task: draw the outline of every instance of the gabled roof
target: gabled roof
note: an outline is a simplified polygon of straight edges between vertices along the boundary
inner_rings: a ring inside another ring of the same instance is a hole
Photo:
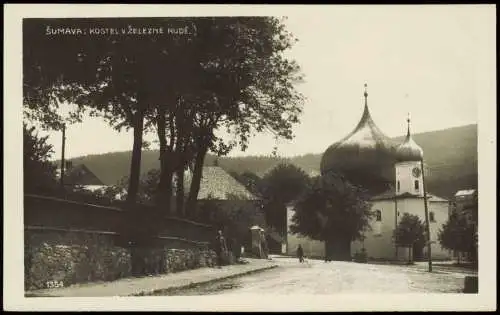
[[[259,199],[250,192],[240,183],[222,168],[217,166],[203,166],[202,176],[198,198],[199,200],[207,199],[226,200],[239,198],[249,200]],[[184,186],[186,191],[189,191],[191,183],[191,176],[188,172],[184,181]]]
[[[373,201],[382,200],[386,200],[395,199],[395,196],[397,199],[418,198],[423,198],[423,196],[418,195],[409,193],[407,192],[396,196],[394,189],[395,188],[391,188],[391,189],[381,194],[375,196],[370,199]],[[448,202],[448,200],[431,194],[427,192],[427,197],[430,203],[431,202]]]
[[[84,164],[78,164],[67,170],[66,170],[64,183],[67,185],[76,185],[95,186],[93,185],[100,186],[105,186],[103,182]]]

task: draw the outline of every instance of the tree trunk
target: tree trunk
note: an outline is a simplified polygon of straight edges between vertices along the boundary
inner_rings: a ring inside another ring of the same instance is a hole
[[[412,248],[413,250],[412,246],[408,246],[408,263],[411,263],[412,261],[412,256],[411,258],[412,254]]]
[[[160,172],[160,176],[156,194],[156,206],[160,209],[165,206],[163,199],[163,186],[164,180],[163,176],[166,169],[166,159],[165,155],[167,154],[166,126],[165,112],[164,108],[160,106],[158,109],[157,118],[157,132],[159,143],[159,150]]]
[[[325,259],[329,261],[333,260],[338,261],[351,261],[350,244],[350,239],[343,237],[333,237],[325,241]]]
[[[130,175],[126,203],[129,215],[125,233],[128,234],[128,241],[131,246],[132,272],[133,275],[141,275],[144,265],[143,257],[138,252],[139,247],[143,245],[144,235],[143,233],[145,228],[141,222],[137,223],[139,216],[136,210],[135,203],[136,205],[139,187],[140,175],[140,170],[142,147],[144,112],[143,110],[139,110],[134,116],[133,137],[134,135],[130,171]]]
[[[193,173],[191,181],[190,189],[188,198],[186,204],[185,210],[188,215],[192,215],[195,213],[196,205],[197,200],[200,187],[201,177],[202,179],[203,166],[205,157],[209,147],[201,147],[196,156],[195,161]]]
[[[184,200],[185,196],[184,195],[184,169],[178,169],[176,173],[177,186],[176,189],[176,210],[177,214],[183,216],[185,215]]]
[[[171,206],[172,194],[173,188],[172,186],[173,172],[171,168],[168,164],[168,158],[166,153],[162,158],[163,161],[161,163],[163,164],[162,169],[160,173],[160,178],[158,186],[158,190],[157,194],[158,194],[157,202],[159,206],[164,209],[167,214],[171,214],[172,211]]]
[[[135,116],[135,120],[133,131],[133,145],[131,161],[130,172],[130,176],[127,195],[127,203],[130,205],[136,204],[139,187],[140,175],[140,170],[142,147],[143,126],[144,116],[144,111],[138,111]]]

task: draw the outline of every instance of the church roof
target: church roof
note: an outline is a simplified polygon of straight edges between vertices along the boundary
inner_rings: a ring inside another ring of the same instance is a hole
[[[413,139],[410,132],[410,118],[407,119],[408,125],[407,135],[403,143],[396,147],[396,157],[397,161],[421,161],[423,158],[423,150]]]
[[[228,200],[234,198],[239,198],[249,200],[255,200],[258,198],[247,190],[245,186],[240,183],[222,168],[218,166],[204,166],[203,168],[198,199],[202,200],[205,199]],[[191,176],[188,172],[184,182],[185,190],[188,191],[191,184]]]
[[[386,148],[391,148],[394,144],[392,139],[385,135],[375,123],[371,116],[367,102],[367,93],[366,90],[364,94],[365,100],[364,110],[361,118],[354,130],[339,141],[333,144],[329,149],[341,150],[345,148],[355,148],[359,150],[367,149]]]
[[[408,193],[410,192],[406,192],[402,194],[396,195],[394,190],[393,188],[381,194],[375,196],[370,199],[373,201],[384,200],[388,200],[395,199],[396,196],[399,199],[420,198],[424,196]],[[430,203],[431,202],[448,202],[448,200],[431,194],[427,192],[427,197]]]
[[[323,175],[329,172],[343,173],[352,181],[356,181],[357,175],[348,175],[354,172],[360,173],[367,178],[374,178],[378,181],[392,182],[394,175],[394,167],[396,143],[381,131],[372,118],[368,107],[367,100],[368,93],[365,91],[364,95],[365,99],[364,110],[361,118],[356,127],[346,136],[339,141],[328,147],[322,156],[320,168]],[[381,192],[378,188],[373,190],[377,192]]]

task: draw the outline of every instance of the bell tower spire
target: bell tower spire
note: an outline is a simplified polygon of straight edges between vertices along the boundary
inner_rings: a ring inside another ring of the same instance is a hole
[[[371,118],[368,106],[367,100],[368,94],[367,89],[367,85],[365,82],[364,87],[364,95],[365,101],[363,113],[360,123],[359,123],[357,128],[361,126],[361,125],[370,121],[371,121]]]
[[[410,114],[408,111],[407,118],[407,138],[410,138],[411,137],[410,126],[410,122],[411,122],[410,118]]]
[[[365,82],[364,86],[364,90],[365,104],[365,108],[366,110],[368,106],[367,104],[367,100],[368,94],[367,89],[367,85]]]

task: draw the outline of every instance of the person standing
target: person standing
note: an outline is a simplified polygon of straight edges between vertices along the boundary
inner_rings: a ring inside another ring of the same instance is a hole
[[[299,262],[302,263],[304,262],[304,257],[303,259],[304,255],[303,249],[301,245],[302,244],[299,244],[297,250],[297,255],[299,259]]]
[[[221,230],[218,230],[218,233],[216,237],[215,251],[217,255],[217,263],[220,269],[223,264],[223,255],[227,253],[227,248],[226,241],[223,235]]]

